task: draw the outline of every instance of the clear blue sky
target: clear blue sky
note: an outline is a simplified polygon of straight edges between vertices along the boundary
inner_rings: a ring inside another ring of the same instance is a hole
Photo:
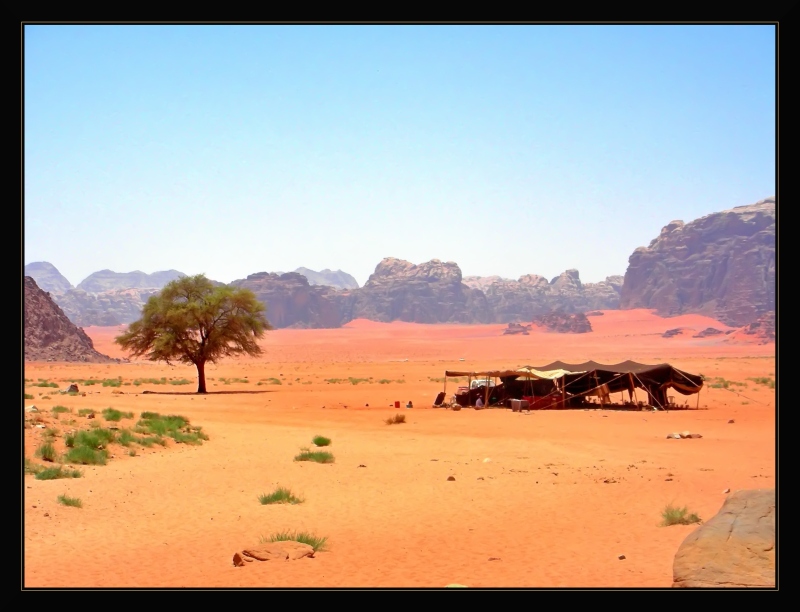
[[[689,220],[775,195],[775,30],[773,26],[252,26],[49,26],[24,28],[24,262],[50,261],[74,284],[100,268],[121,272],[175,269],[227,282],[261,271],[339,268],[364,283],[382,258],[392,256],[417,264],[434,258],[458,263],[464,275],[516,277],[534,272],[550,279],[573,267],[585,283],[624,273],[632,250],[648,244],[671,219]]]

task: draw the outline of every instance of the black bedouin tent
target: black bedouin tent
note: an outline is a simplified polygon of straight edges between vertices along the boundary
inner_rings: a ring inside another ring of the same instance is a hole
[[[617,364],[603,364],[593,361],[574,364],[557,361],[541,366],[526,366],[513,370],[498,370],[479,372],[445,371],[445,391],[447,377],[466,376],[470,379],[499,378],[503,383],[493,388],[481,386],[477,389],[469,389],[456,394],[456,400],[459,405],[473,406],[479,396],[487,407],[491,405],[506,405],[510,399],[528,399],[534,408],[575,406],[585,402],[587,396],[599,396],[601,403],[607,400],[610,393],[627,391],[632,402],[637,387],[647,393],[647,405],[663,408],[673,405],[668,393],[671,389],[685,396],[699,393],[703,385],[703,377],[677,369],[666,363],[650,365],[628,360]]]

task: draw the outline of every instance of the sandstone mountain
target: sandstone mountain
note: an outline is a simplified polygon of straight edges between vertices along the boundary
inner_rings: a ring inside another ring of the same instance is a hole
[[[352,309],[349,313],[349,319],[362,318],[386,322],[398,320],[419,323],[441,323],[448,322],[471,323],[486,323],[492,320],[490,309],[485,295],[480,290],[471,288],[462,282],[461,269],[453,262],[443,262],[437,259],[418,265],[395,258],[385,258],[379,263],[374,272],[363,287],[352,291]]]
[[[34,262],[24,266],[24,276],[31,276],[35,281],[39,288],[54,295],[59,295],[65,293],[73,288],[72,284],[49,262]]]
[[[118,362],[120,360],[113,359],[96,351],[91,340],[83,330],[72,323],[47,293],[40,288],[32,277],[24,276],[24,361],[56,361],[106,363]]]
[[[118,273],[107,269],[93,273],[77,285],[77,289],[90,293],[100,293],[112,290],[141,289],[161,289],[170,281],[186,276],[184,273],[175,270],[161,271],[149,274],[139,271],[124,273]]]
[[[330,287],[311,285],[306,277],[300,274],[293,272],[283,274],[260,272],[243,279],[232,281],[231,285],[250,289],[267,307],[266,317],[272,326],[276,328],[294,327],[309,328],[331,328],[338,327],[349,319],[346,314],[349,309],[346,305],[350,295],[345,291],[338,291]]]
[[[78,289],[73,289],[62,295],[54,296],[58,303],[70,320],[77,325],[82,327],[95,326],[113,326],[130,323],[140,318],[142,309],[148,298],[158,292],[160,288],[148,289],[118,289],[97,293],[91,293]]]
[[[338,289],[357,289],[359,286],[357,281],[351,275],[340,270],[334,271],[327,269],[322,270],[318,272],[304,267],[300,267],[293,271],[306,277],[310,285],[318,285],[329,286]]]
[[[766,313],[774,311],[776,304],[776,198],[771,197],[750,205],[742,206],[705,216],[689,223],[674,221],[665,226],[648,247],[639,247],[630,257],[621,292],[620,307],[624,309],[650,308],[665,316],[693,313],[706,314],[732,326],[748,325]]]
[[[534,317],[559,310],[568,313],[581,313],[591,310],[615,309],[619,307],[620,291],[623,281],[623,276],[611,276],[601,283],[581,283],[578,270],[570,269],[548,282],[546,278],[533,274],[522,276],[517,281],[502,279],[498,277],[469,277],[469,286],[483,289],[491,314],[491,322],[530,321]]]

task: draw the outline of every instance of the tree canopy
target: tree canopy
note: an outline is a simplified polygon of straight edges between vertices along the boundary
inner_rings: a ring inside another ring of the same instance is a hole
[[[215,363],[222,357],[241,355],[257,356],[262,352],[257,340],[272,328],[265,316],[266,308],[249,289],[226,286],[216,286],[202,274],[173,280],[165,286],[160,293],[149,298],[143,309],[141,318],[131,324],[126,332],[115,338],[115,342],[135,357],[144,357],[152,361],[177,362],[196,365],[198,372],[198,393],[206,393],[205,366],[207,362]]]

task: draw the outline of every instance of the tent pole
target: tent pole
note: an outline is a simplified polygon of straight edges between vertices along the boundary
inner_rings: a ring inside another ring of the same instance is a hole
[[[696,409],[699,409],[699,399],[700,391],[698,391],[697,396],[697,404]]]
[[[565,404],[566,400],[566,389],[565,391],[566,384],[565,375],[562,375],[562,409],[566,408]]]
[[[470,390],[471,392],[471,375],[468,375],[468,383],[467,387],[468,389],[467,396],[468,406],[471,406],[471,395]]]

